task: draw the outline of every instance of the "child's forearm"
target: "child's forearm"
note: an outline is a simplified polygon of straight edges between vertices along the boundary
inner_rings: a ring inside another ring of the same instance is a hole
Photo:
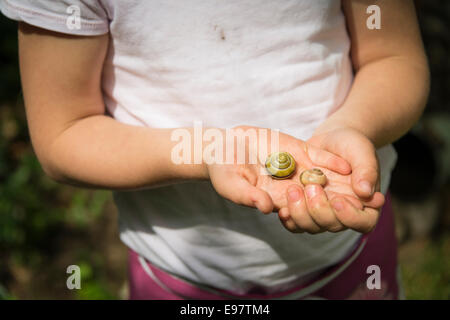
[[[208,174],[205,164],[175,164],[171,158],[171,149],[177,142],[171,141],[172,129],[156,129],[126,125],[106,116],[98,115],[78,120],[60,134],[46,147],[39,151],[42,155],[40,159],[45,171],[53,178],[61,182],[87,187],[97,187],[109,189],[120,189],[125,190],[151,187],[191,179],[208,179]]]
[[[373,142],[376,147],[380,147],[396,140],[410,129],[419,118],[425,106],[429,90],[429,77],[426,61],[422,59],[413,59],[392,56],[372,62],[361,68],[357,73],[351,90],[344,104],[321,125],[315,132],[319,133],[341,127],[350,127],[358,130],[364,134]]]
[[[19,27],[19,53],[22,85],[30,134],[35,151],[43,168],[50,176],[59,181],[78,185],[114,189],[134,189],[154,186],[187,179],[207,179],[207,172],[204,165],[175,165],[171,160],[171,148],[178,142],[171,142],[171,129],[155,129],[126,125],[106,116],[101,86],[103,64],[109,45],[109,35],[82,37],[65,35],[21,23]]]
[[[344,104],[317,129],[315,133],[319,133],[341,127],[350,127],[358,130],[364,134],[373,142],[376,147],[380,147],[394,141],[407,132],[419,118],[425,106],[429,88],[429,77],[426,62],[420,62],[400,57],[389,57],[370,63],[363,67],[357,72],[353,86]]]
[[[396,140],[412,127],[423,111],[429,91],[429,74],[428,65],[421,38],[413,0],[400,1],[378,0],[376,6],[380,9],[379,26],[375,29],[369,27],[367,10],[374,2],[370,0],[342,0],[342,6],[346,19],[349,35],[351,39],[351,55],[353,67],[355,71],[355,78],[351,90],[342,106],[333,114],[317,129],[316,134],[328,131],[334,128],[349,127],[359,131],[371,140],[376,147],[380,147]]]

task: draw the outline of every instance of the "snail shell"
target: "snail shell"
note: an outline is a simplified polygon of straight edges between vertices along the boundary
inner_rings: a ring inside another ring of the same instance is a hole
[[[267,158],[265,165],[267,171],[271,174],[272,178],[277,179],[286,179],[290,177],[295,171],[296,166],[294,158],[289,153],[285,152],[277,152],[270,154]]]
[[[303,171],[300,176],[300,182],[305,186],[308,184],[314,184],[312,183],[318,184],[324,186],[327,182],[327,178],[325,174],[319,169],[315,168],[312,169]]]

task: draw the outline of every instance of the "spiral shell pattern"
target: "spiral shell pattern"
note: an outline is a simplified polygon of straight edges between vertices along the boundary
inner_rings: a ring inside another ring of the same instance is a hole
[[[307,184],[311,184],[314,183],[323,186],[327,183],[327,178],[325,174],[319,169],[315,168],[312,169],[303,171],[300,176],[300,181],[305,187]]]
[[[296,166],[294,158],[289,153],[285,152],[277,152],[270,154],[267,158],[265,165],[267,171],[271,174],[272,178],[277,179],[286,179],[293,175],[295,171]]]

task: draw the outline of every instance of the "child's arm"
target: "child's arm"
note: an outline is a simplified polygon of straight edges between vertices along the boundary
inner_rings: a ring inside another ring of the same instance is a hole
[[[356,75],[350,92],[343,105],[322,124],[318,127],[309,143],[336,154],[348,161],[353,169],[351,175],[353,189],[358,196],[365,198],[370,197],[379,186],[378,163],[374,149],[393,142],[410,129],[420,116],[425,106],[429,90],[429,70],[421,39],[413,2],[409,0],[379,0],[374,3],[381,8],[381,29],[369,30],[366,25],[366,21],[369,16],[365,10],[375,2],[371,0],[343,0],[343,7],[347,22],[352,45],[351,54]],[[379,214],[379,209],[367,208],[362,212],[343,199],[336,198],[331,201],[337,218],[342,224],[364,232],[370,231],[376,224]],[[288,209],[282,212],[291,223],[291,230],[304,230],[306,225],[298,222],[307,209],[301,189],[296,191],[301,195],[288,203]],[[307,227],[322,230],[314,224],[330,215],[327,211],[320,209],[315,212],[315,219],[308,222]],[[323,190],[318,186],[317,196],[310,201],[326,201]]]
[[[367,7],[374,2],[369,0],[347,0],[342,3],[347,18],[349,31],[352,45],[351,54],[356,76],[350,93],[342,107],[320,127],[324,130],[342,127],[350,127],[358,130],[366,135],[376,147],[381,147],[396,140],[408,131],[419,118],[425,106],[429,90],[429,71],[426,57],[421,39],[413,1],[409,0],[382,0],[375,2],[381,8],[381,29],[369,30],[366,25],[366,20],[369,16],[366,12]]]
[[[354,187],[357,194],[368,196],[356,183],[364,179],[374,186],[378,178],[376,161],[373,146],[378,148],[394,141],[407,132],[419,118],[425,106],[429,91],[429,71],[426,57],[421,39],[413,1],[409,0],[382,0],[375,2],[381,8],[381,29],[369,30],[366,25],[366,20],[369,16],[365,9],[374,2],[367,0],[345,0],[343,4],[352,44],[351,55],[356,74],[352,88],[344,104],[317,129],[312,140],[322,147],[341,156],[351,163],[354,170]],[[343,139],[344,135],[351,138]]]
[[[102,67],[108,46],[108,35],[89,37],[70,36],[48,31],[25,24],[20,24],[19,33],[19,47],[21,78],[30,133],[34,149],[46,173],[58,181],[80,185],[116,189],[132,189],[164,183],[173,179],[208,179],[206,168],[201,165],[175,165],[170,158],[173,144],[170,140],[171,130],[153,129],[123,124],[105,115],[105,109],[101,89],[101,79]]]

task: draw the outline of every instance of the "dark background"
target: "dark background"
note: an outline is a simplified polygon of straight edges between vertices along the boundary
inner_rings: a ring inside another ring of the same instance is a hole
[[[109,191],[90,191],[57,184],[44,175],[30,145],[21,93],[17,56],[17,24],[0,15],[0,299],[127,299],[126,261],[127,251],[118,238],[117,227],[117,213]],[[391,188],[396,219],[397,236],[400,243],[399,258],[406,297],[412,299],[450,299],[450,165],[450,35],[449,31],[450,11],[450,1],[437,1],[417,1],[418,12],[432,75],[432,88],[428,105],[423,117],[410,133],[395,143],[399,158],[392,180]],[[66,268],[73,264],[80,265],[82,272],[82,289],[70,291],[66,286]]]

